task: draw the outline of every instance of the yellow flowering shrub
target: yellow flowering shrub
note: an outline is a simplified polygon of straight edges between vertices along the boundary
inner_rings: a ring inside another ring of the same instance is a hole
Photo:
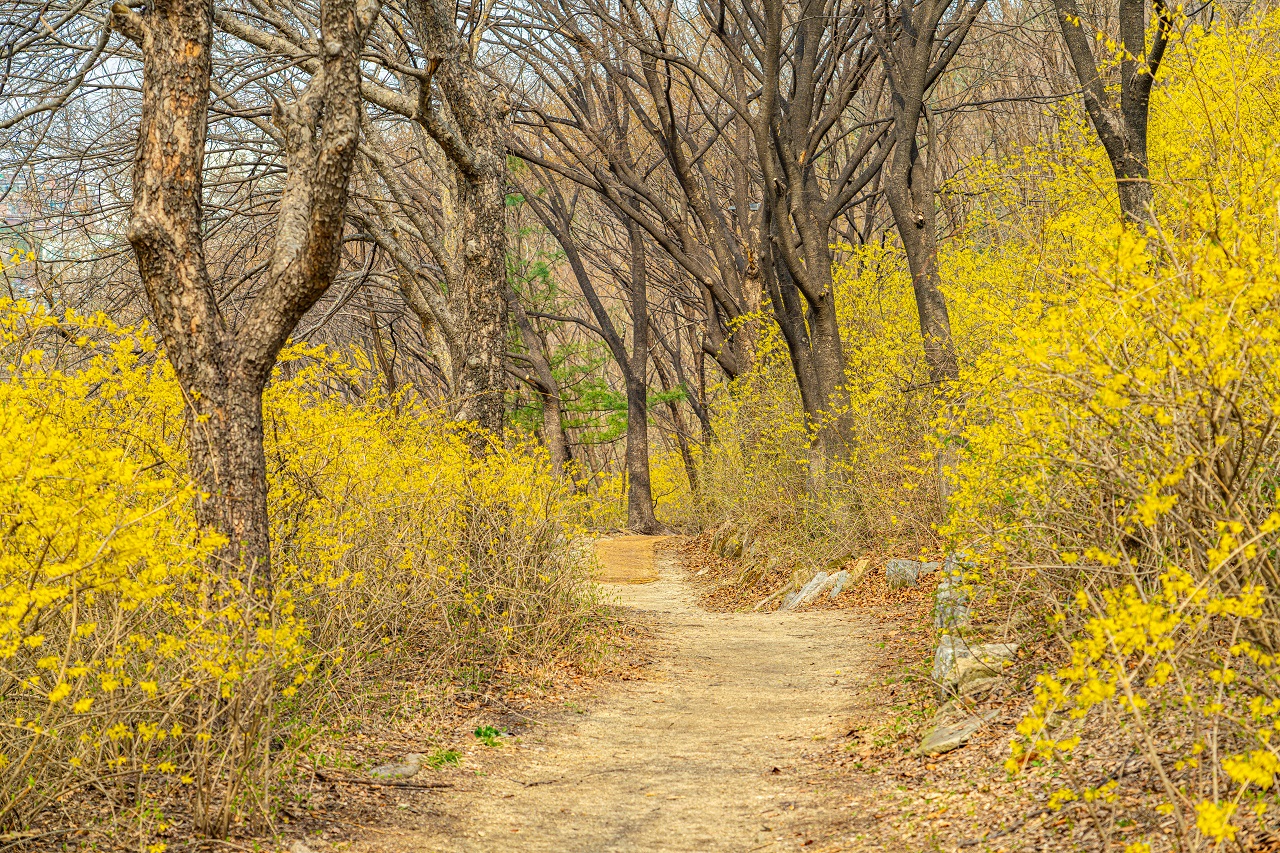
[[[1015,300],[952,265],[951,293],[963,309],[999,318],[954,390],[951,446],[958,448],[948,472],[954,486],[946,535],[976,555],[993,590],[1031,582],[1071,651],[1066,664],[1040,677],[1033,706],[1017,732],[1009,767],[1015,771],[1033,757],[1069,761],[1090,734],[1089,720],[1108,719],[1107,736],[1127,738],[1150,770],[1186,850],[1222,843],[1240,832],[1246,810],[1262,816],[1275,806],[1274,773],[1280,761],[1271,744],[1277,706],[1278,586],[1280,471],[1280,264],[1275,213],[1280,196],[1280,124],[1266,101],[1277,85],[1280,21],[1275,15],[1211,32],[1191,28],[1158,84],[1152,110],[1152,165],[1160,225],[1146,233],[1120,229],[1110,196],[1081,188],[1106,185],[1104,164],[1072,145],[973,172],[989,194],[968,241],[990,241],[988,256],[1030,258]],[[1113,802],[1115,785],[1078,783],[1056,791],[1050,804]],[[1019,210],[1009,198],[1032,191],[1042,202]],[[1020,177],[1023,188],[1006,187],[1001,172]]]
[[[360,370],[318,348],[290,347],[265,400],[276,587],[271,602],[248,605],[234,583],[210,573],[208,557],[218,543],[195,528],[186,476],[182,402],[167,361],[144,331],[118,327],[105,317],[55,316],[25,303],[2,302],[0,311],[0,531],[0,829],[22,828],[52,802],[98,795],[142,823],[144,842],[170,821],[158,812],[164,801],[189,802],[196,830],[224,835],[233,821],[268,814],[275,743],[288,743],[295,708],[359,686],[367,676],[448,677],[457,667],[491,671],[514,659],[566,655],[593,630],[598,607],[589,580],[589,550],[576,545],[591,505],[553,477],[544,454],[527,447],[497,447],[482,460],[473,457],[456,428],[405,392],[390,401],[364,389]]]

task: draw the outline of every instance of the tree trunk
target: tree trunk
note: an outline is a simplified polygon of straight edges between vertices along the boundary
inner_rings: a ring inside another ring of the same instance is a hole
[[[338,268],[349,178],[360,131],[360,48],[381,7],[376,0],[323,0],[320,9],[322,42],[326,49],[317,71],[293,103],[277,104],[272,116],[285,149],[286,170],[273,249],[264,282],[235,331],[226,326],[205,263],[202,227],[202,184],[211,82],[211,53],[214,10],[211,0],[167,0],[153,4],[142,14],[121,2],[111,6],[111,25],[140,47],[143,58],[142,107],[132,178],[133,199],[127,231],[151,310],[186,401],[191,449],[191,475],[200,492],[196,506],[198,522],[226,537],[215,557],[224,578],[239,574],[249,594],[271,591],[271,574],[261,396],[279,351],[302,316],[327,290]]]
[[[421,82],[417,119],[447,155],[456,168],[461,225],[463,265],[461,280],[465,303],[458,329],[465,361],[458,372],[458,419],[473,421],[499,439],[504,429],[506,302],[507,270],[506,195],[507,155],[502,114],[474,61],[480,31],[470,43],[458,32],[458,5],[440,0],[417,0],[409,5],[409,16],[427,52],[426,62],[434,77]],[[432,93],[433,79],[448,107],[447,113],[436,109]],[[478,434],[472,438],[473,448],[480,452],[490,439]]]
[[[650,473],[648,432],[647,373],[649,355],[648,330],[647,277],[643,239],[638,227],[632,220],[627,220],[631,257],[630,301],[633,339],[626,374],[626,387],[628,410],[626,446],[626,464],[628,475],[628,528],[638,533],[656,533],[661,529],[654,512]]]
[[[1119,100],[1118,104],[1101,77],[1075,0],[1054,0],[1057,20],[1077,77],[1086,111],[1113,168],[1122,216],[1127,223],[1144,229],[1152,223],[1154,194],[1149,179],[1147,146],[1150,93],[1172,30],[1172,13],[1164,0],[1151,0],[1157,23],[1150,51],[1146,44],[1147,24],[1144,0],[1120,0],[1118,14],[1122,58],[1119,64]]]
[[[885,193],[908,261],[930,382],[937,386],[959,376],[946,301],[941,291],[937,262],[936,222],[934,194],[931,166],[922,160],[916,147],[914,125],[910,125],[910,117],[906,117],[903,131],[896,144],[903,145],[907,153],[901,157],[896,151],[884,182]]]
[[[202,493],[196,503],[196,518],[201,527],[216,530],[227,536],[229,541],[216,555],[224,577],[241,577],[248,589],[269,589],[271,582],[266,470],[261,394],[263,389],[257,383],[240,378],[227,378],[201,388],[198,396],[189,394],[188,423],[192,473]]]
[[[674,399],[667,402],[671,417],[676,440],[689,483],[691,493],[696,496],[700,492],[697,470],[689,443],[689,436],[685,420],[678,400]],[[669,392],[678,387],[688,396],[688,389],[673,376],[659,353],[651,349],[652,360],[664,392]]]
[[[544,340],[532,323],[513,287],[507,287],[507,299],[511,314],[527,351],[534,370],[534,375],[525,378],[539,396],[542,407],[543,435],[553,468],[557,475],[569,475],[572,458],[563,424],[563,406],[559,388],[546,353]]]
[[[465,361],[459,373],[458,390],[459,398],[458,419],[473,421],[499,439],[504,429],[505,372],[503,366],[507,321],[507,303],[504,295],[507,289],[506,250],[505,162],[500,168],[488,168],[476,179],[461,177],[459,184],[464,235],[462,284],[466,302],[459,329]]]

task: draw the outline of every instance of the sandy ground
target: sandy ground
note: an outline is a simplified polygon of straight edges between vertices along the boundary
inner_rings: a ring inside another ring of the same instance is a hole
[[[831,828],[849,825],[849,803],[815,786],[805,759],[820,743],[846,735],[865,696],[877,652],[872,626],[847,611],[753,614],[708,613],[696,605],[674,556],[655,550],[652,537],[626,537],[601,545],[602,581],[658,636],[649,679],[606,685],[589,708],[556,716],[450,775],[458,787],[439,794],[417,825],[370,834],[354,848],[367,853],[418,851],[546,851],[581,853],[624,851],[757,851],[832,849]]]

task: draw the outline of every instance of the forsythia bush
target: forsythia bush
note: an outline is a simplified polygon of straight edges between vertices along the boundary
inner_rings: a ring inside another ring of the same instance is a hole
[[[1081,205],[1082,185],[1106,185],[1102,164],[1067,145],[1056,159],[1038,153],[1020,164],[1047,202],[1020,223],[994,189],[988,203],[1001,211],[999,227],[976,229],[970,240],[991,240],[991,257],[1033,256],[1036,275],[1013,305],[972,283],[958,298],[990,306],[1002,323],[955,390],[963,424],[952,438],[957,456],[948,534],[978,556],[993,587],[1033,580],[1072,652],[1066,665],[1040,677],[1033,708],[1019,728],[1009,766],[1014,771],[1033,756],[1069,761],[1099,729],[1088,722],[1103,716],[1120,724],[1105,730],[1128,741],[1150,769],[1184,850],[1216,845],[1237,835],[1246,811],[1273,816],[1280,757],[1275,738],[1280,710],[1280,478],[1280,265],[1276,213],[1280,196],[1280,125],[1265,101],[1277,84],[1280,19],[1273,17],[1211,33],[1193,30],[1157,88],[1152,129],[1158,224],[1144,234],[1095,215],[1105,195]],[[1080,798],[1093,810],[1115,800],[1116,781],[1063,786],[1050,801],[1055,807]]]
[[[368,677],[447,677],[456,666],[490,670],[522,656],[551,657],[591,632],[597,610],[588,573],[588,551],[572,546],[583,505],[553,477],[544,455],[526,448],[497,449],[482,461],[473,457],[455,428],[405,394],[390,400],[361,393],[356,369],[318,348],[290,348],[265,400],[276,584],[271,604],[247,613],[241,596],[208,572],[206,558],[218,543],[195,529],[186,482],[181,399],[167,362],[143,332],[116,327],[106,317],[54,316],[23,303],[0,303],[0,349],[7,376],[0,386],[0,772],[0,828],[22,827],[53,802],[102,795],[141,820],[140,846],[163,850],[166,796],[191,803],[198,829],[222,834],[241,817],[266,814],[274,751],[287,741],[291,712]]]

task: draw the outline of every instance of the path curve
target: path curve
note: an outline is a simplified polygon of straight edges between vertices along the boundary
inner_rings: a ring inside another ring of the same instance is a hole
[[[873,626],[844,611],[747,614],[709,613],[698,606],[674,556],[654,548],[654,537],[627,537],[600,548],[605,578],[624,581],[608,588],[656,633],[655,663],[649,679],[605,686],[585,714],[567,714],[521,736],[519,745],[495,751],[480,775],[460,777],[459,789],[443,794],[419,827],[388,833],[357,846],[359,850],[381,853],[405,851],[559,853],[770,851],[799,849],[831,827],[845,803],[829,802],[806,776],[805,757],[818,740],[841,737],[851,728],[872,662]],[[637,583],[649,560],[657,581]]]

